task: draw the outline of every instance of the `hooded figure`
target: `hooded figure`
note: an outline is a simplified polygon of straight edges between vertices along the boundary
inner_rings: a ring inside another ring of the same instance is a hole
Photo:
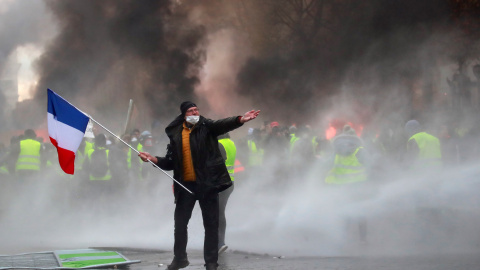
[[[356,149],[364,145],[361,139],[357,136],[355,131],[351,126],[347,125],[345,125],[343,129],[342,133],[334,138],[332,143],[334,148],[335,153],[343,156],[347,156],[352,154]]]
[[[334,157],[330,164],[330,170],[325,180],[326,183],[331,184],[345,184],[355,182],[359,182],[367,180],[366,166],[368,162],[368,152],[363,148],[363,144],[360,138],[356,135],[355,130],[348,125],[345,125],[341,134],[337,136],[333,139]]]
[[[405,125],[405,131],[408,137],[409,138],[416,134],[417,133],[421,132],[421,128],[420,123],[416,120],[409,120]]]

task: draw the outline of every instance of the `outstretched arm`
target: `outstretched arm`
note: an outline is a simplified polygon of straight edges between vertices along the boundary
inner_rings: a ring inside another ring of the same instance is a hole
[[[256,110],[252,110],[247,112],[240,118],[240,123],[242,123],[242,124],[254,119],[259,115],[260,111],[261,110],[255,111]]]
[[[214,120],[206,119],[206,122],[208,127],[214,136],[217,136],[228,132],[240,127],[245,123],[256,118],[259,115],[260,111],[251,110],[245,113],[244,116],[238,116],[230,117],[218,120]]]

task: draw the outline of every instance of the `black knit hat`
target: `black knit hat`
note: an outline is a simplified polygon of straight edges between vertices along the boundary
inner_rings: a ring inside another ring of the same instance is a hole
[[[182,103],[181,104],[180,106],[181,114],[184,116],[187,110],[192,107],[196,107],[198,106],[194,103],[190,101],[186,101]]]

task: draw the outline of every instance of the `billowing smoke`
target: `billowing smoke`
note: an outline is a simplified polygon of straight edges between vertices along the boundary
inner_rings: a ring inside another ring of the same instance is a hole
[[[203,62],[204,57],[203,40],[206,32],[202,26],[190,23],[186,13],[173,2],[165,1],[46,1],[60,27],[60,32],[37,62],[37,69],[40,77],[35,98],[45,101],[46,89],[50,88],[72,101],[81,101],[86,111],[97,112],[101,119],[110,119],[120,112],[125,112],[130,98],[134,100],[139,108],[150,108],[142,113],[158,118],[173,109],[178,110],[178,104],[183,100],[192,99],[194,87],[199,82],[198,71]]]
[[[0,88],[2,99],[1,126],[4,132],[16,127],[16,123],[11,119],[13,114],[12,111],[16,104],[17,90],[17,77],[19,68],[18,49],[31,44],[39,46],[49,37],[48,33],[52,30],[52,26],[45,23],[44,13],[45,9],[42,2],[38,1],[33,2],[27,1],[16,1],[4,0],[0,2],[0,36],[2,37],[0,41]]]
[[[6,130],[7,124],[7,118],[5,116],[5,112],[1,111],[0,112],[0,130]],[[5,98],[4,94],[0,92],[0,106],[4,107],[6,104],[7,103]]]
[[[1,18],[0,35],[5,38],[0,39],[0,75],[9,56],[17,47],[32,42],[36,42],[42,39],[42,34],[45,32],[41,29],[46,26],[41,23],[42,12],[39,12],[43,10],[42,3],[38,1],[26,4],[22,1],[12,1],[4,0],[0,2],[0,10]],[[19,14],[23,14],[20,17]]]
[[[155,119],[171,116],[172,109],[176,111],[181,100],[208,101],[207,111],[235,113],[219,105],[229,101],[227,96],[242,100],[241,104],[251,104],[247,106],[232,105],[237,110],[253,107],[262,108],[267,119],[281,118],[286,123],[299,122],[310,123],[320,113],[335,110],[338,93],[349,96],[356,100],[358,107],[371,107],[374,111],[384,104],[385,97],[397,100],[400,96],[404,104],[411,103],[414,84],[420,81],[425,83],[425,103],[431,102],[433,94],[429,84],[435,78],[431,71],[440,59],[448,59],[445,50],[451,12],[447,1],[433,0],[420,3],[409,1],[400,3],[343,1],[285,1],[243,1],[239,2],[205,1],[201,3],[177,1],[145,1],[140,4],[134,1],[81,1],[50,1],[46,2],[59,26],[59,33],[37,62],[39,78],[35,97],[45,100],[45,88],[51,88],[73,102],[80,101],[85,110],[100,115],[100,120],[113,118],[126,111],[126,105],[131,97],[143,109],[142,114]],[[287,106],[295,109],[282,112],[277,109]],[[221,69],[212,70],[212,65],[225,66]],[[346,113],[349,118],[357,112]],[[232,40],[236,46],[228,45]],[[372,119],[361,119],[366,123]]]
[[[420,3],[413,1],[392,2],[378,1],[359,2],[354,1],[265,1],[262,15],[266,18],[264,23],[269,26],[264,38],[264,43],[271,44],[262,53],[251,57],[238,75],[239,91],[248,96],[257,104],[267,104],[267,113],[275,114],[289,122],[301,121],[310,123],[313,110],[335,111],[340,114],[333,96],[346,95],[350,96],[362,107],[378,107],[378,103],[384,103],[387,96],[403,96],[405,104],[411,101],[410,88],[397,89],[399,84],[420,79],[430,81],[428,72],[435,66],[434,60],[446,57],[441,55],[440,46],[431,40],[442,29],[442,35],[449,17],[448,3],[444,1],[424,1]],[[282,108],[293,108],[286,113],[282,113]],[[355,113],[343,116],[352,117]],[[365,123],[371,119],[362,119]]]

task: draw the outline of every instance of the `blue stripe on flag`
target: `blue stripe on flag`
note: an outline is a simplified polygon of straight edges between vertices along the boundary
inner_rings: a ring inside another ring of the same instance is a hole
[[[48,89],[48,113],[52,114],[58,121],[70,126],[84,133],[89,120],[89,117],[77,109],[57,94],[50,89]]]

